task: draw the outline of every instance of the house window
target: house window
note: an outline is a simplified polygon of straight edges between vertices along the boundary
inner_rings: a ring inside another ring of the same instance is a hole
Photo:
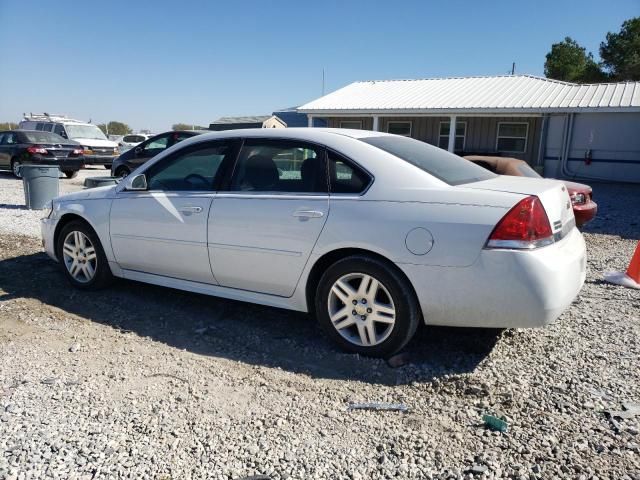
[[[467,122],[456,122],[455,142],[454,151],[464,151],[465,145],[466,134],[466,130]],[[450,122],[440,122],[439,137],[438,146],[443,149],[447,150],[449,141]]]
[[[340,128],[351,129],[362,129],[362,121],[341,121],[340,124]]]
[[[496,151],[503,152],[523,153],[526,151],[529,123],[501,123],[498,124],[496,147]]]
[[[387,132],[393,134],[409,137],[411,136],[412,122],[408,121],[389,121],[387,124]]]

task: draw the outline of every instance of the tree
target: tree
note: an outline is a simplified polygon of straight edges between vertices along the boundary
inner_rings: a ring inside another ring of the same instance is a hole
[[[606,41],[600,44],[600,55],[603,65],[613,79],[620,81],[631,80],[640,80],[640,17],[635,17],[624,22],[619,33],[607,33],[606,37]]]
[[[172,125],[172,129],[173,131],[182,130],[205,130],[208,128],[206,127],[205,127],[193,124],[178,123]]]
[[[0,131],[9,130],[14,130],[18,128],[18,124],[17,124],[13,122],[3,122],[1,123],[0,124]]]
[[[125,135],[131,133],[132,129],[126,124],[118,121],[111,121],[106,124],[98,124],[97,126],[102,130],[105,135]]]
[[[594,61],[592,53],[587,53],[585,48],[579,45],[576,41],[569,37],[567,37],[561,42],[553,44],[550,51],[546,56],[544,67],[545,77],[570,82],[584,83],[605,81],[606,76],[602,71],[599,65]]]

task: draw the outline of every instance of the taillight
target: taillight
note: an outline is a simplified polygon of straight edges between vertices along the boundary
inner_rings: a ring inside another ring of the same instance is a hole
[[[35,145],[37,146],[31,146],[27,148],[27,152],[30,154],[42,154],[46,155],[48,152],[45,148]]]
[[[535,196],[529,196],[518,203],[501,219],[492,232],[486,244],[486,248],[525,249],[532,249],[548,245],[554,242],[553,234],[547,214],[539,198]]]

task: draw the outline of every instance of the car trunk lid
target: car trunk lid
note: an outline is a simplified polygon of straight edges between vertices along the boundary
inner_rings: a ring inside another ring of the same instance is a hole
[[[555,180],[508,176],[498,176],[494,178],[464,185],[465,188],[505,192],[526,195],[535,195],[540,199],[549,219],[554,234],[563,237],[575,225],[575,221],[569,195],[566,187],[562,182]]]

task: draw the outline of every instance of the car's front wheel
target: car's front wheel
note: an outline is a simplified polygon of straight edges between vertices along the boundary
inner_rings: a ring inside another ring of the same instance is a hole
[[[104,251],[96,234],[90,226],[82,221],[72,221],[63,227],[57,239],[57,256],[62,266],[67,279],[77,288],[90,290],[97,289],[107,286],[113,279]]]
[[[63,172],[66,177],[70,179],[74,178],[78,175],[78,171],[77,170],[73,171],[68,170],[64,170]]]
[[[324,332],[345,350],[374,357],[388,357],[403,348],[415,334],[421,315],[415,294],[407,279],[397,269],[383,261],[372,257],[358,255],[341,259],[329,267],[321,277],[315,299],[316,315]]]

